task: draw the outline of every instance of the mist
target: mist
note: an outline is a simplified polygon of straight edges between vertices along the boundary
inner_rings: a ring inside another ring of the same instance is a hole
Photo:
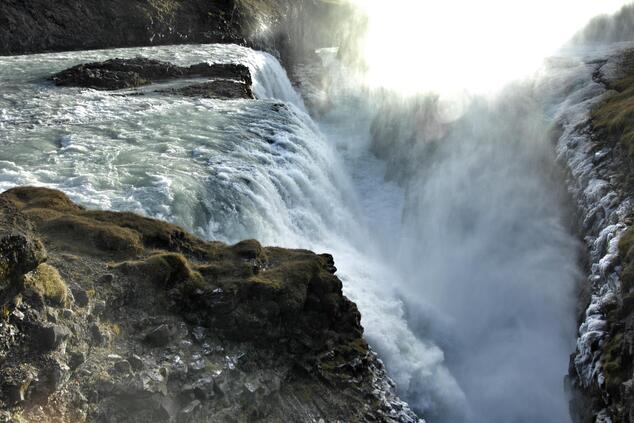
[[[388,163],[386,176],[404,187],[406,192],[398,248],[393,249],[393,266],[401,272],[404,285],[399,287],[408,310],[407,321],[419,336],[433,341],[444,350],[447,366],[467,398],[466,420],[474,422],[569,421],[563,385],[575,332],[574,312],[576,283],[581,275],[578,266],[580,246],[572,231],[571,209],[562,182],[564,178],[555,161],[547,119],[529,87],[513,86],[497,99],[471,98],[458,121],[447,122],[437,97],[402,100],[393,98],[384,103],[372,125],[372,151]],[[439,415],[430,421],[451,421]],[[414,395],[407,398],[416,406]]]
[[[330,68],[330,111],[320,120],[333,132],[328,136],[347,157],[346,165],[359,175],[356,188],[373,239],[359,243],[359,250],[373,250],[386,269],[392,289],[401,305],[390,319],[405,320],[408,328],[425,348],[416,352],[429,355],[426,366],[412,369],[403,360],[412,358],[398,345],[392,346],[371,327],[378,323],[371,304],[351,295],[360,303],[369,340],[385,362],[401,394],[429,423],[570,422],[569,397],[563,386],[577,334],[577,307],[584,278],[584,247],[578,234],[575,205],[567,190],[565,165],[556,161],[558,98],[550,91],[548,81],[561,80],[560,70],[543,71],[542,64],[549,55],[564,55],[561,50],[576,32],[575,43],[631,40],[632,5],[623,7],[617,15],[592,16],[619,10],[626,2],[560,2],[502,6],[494,1],[468,5],[457,2],[438,4],[401,1],[396,3],[358,2],[368,16],[365,42],[359,46],[366,68],[361,75]],[[579,57],[559,57],[573,68]],[[333,117],[338,115],[339,127],[332,131]],[[403,194],[385,195],[397,186]],[[443,374],[442,380],[430,381],[434,374]],[[457,17],[456,10],[469,11]],[[368,179],[367,173],[381,174]]]
[[[630,41],[634,40],[634,4],[630,4],[623,6],[616,14],[603,14],[595,17],[581,30],[572,38],[568,45],[573,46],[588,44],[603,44],[617,42]]]

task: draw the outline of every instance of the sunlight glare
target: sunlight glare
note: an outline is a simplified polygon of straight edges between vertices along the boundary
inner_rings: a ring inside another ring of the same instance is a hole
[[[515,79],[523,77],[537,69],[543,59],[553,53],[567,41],[593,17],[600,14],[614,12],[628,1],[621,0],[538,0],[521,2],[504,0],[439,0],[435,1],[417,0],[352,0],[365,10],[369,19],[369,26],[363,49],[368,68],[368,84],[397,90],[404,94],[414,94],[425,91],[448,92],[468,91],[474,93],[491,91]]]

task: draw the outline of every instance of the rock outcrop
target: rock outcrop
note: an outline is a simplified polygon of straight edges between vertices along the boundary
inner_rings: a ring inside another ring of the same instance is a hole
[[[206,78],[205,82],[167,90],[160,90],[161,93],[195,97],[216,98],[239,98],[250,99],[254,98],[251,88],[252,80],[249,68],[241,64],[216,64],[200,63],[186,67],[182,67],[162,61],[138,57],[131,59],[111,59],[106,61],[78,65],[53,75],[50,79],[58,86],[69,86],[90,88],[102,90],[115,90],[136,88],[154,83],[185,78]]]
[[[300,250],[265,247],[250,239],[231,246],[218,242],[204,242],[174,225],[128,213],[87,210],[73,203],[59,191],[28,187],[9,190],[0,195],[0,422],[101,422],[386,421],[416,421],[416,417],[396,398],[382,365],[363,339],[359,311],[343,294],[332,256]]]
[[[72,0],[34,0],[26,2],[21,0],[6,0],[0,3],[0,55],[26,54],[44,52],[191,43],[232,43],[249,46],[268,51],[288,62],[305,54],[312,54],[316,48],[331,46],[344,46],[354,44],[363,20],[349,3],[329,0],[223,0],[219,1],[197,0],[140,0],[132,2],[125,0],[84,0],[80,2]]]
[[[26,2],[19,0],[8,0],[0,3],[0,53],[5,54],[21,54],[48,51],[80,50],[113,47],[126,47],[167,44],[229,42],[244,43],[239,23],[235,18],[236,3],[231,0],[214,1],[198,0],[177,1],[173,0],[144,0],[140,1],[114,0],[106,2],[96,0],[78,1],[64,0],[60,1],[40,0]]]
[[[634,51],[625,51],[615,56],[591,63],[595,68],[593,79],[603,90],[592,89],[587,96],[591,109],[589,116],[580,115],[581,122],[573,120],[567,123],[562,145],[563,157],[571,168],[573,192],[580,206],[581,230],[588,247],[588,280],[582,292],[579,337],[576,350],[571,359],[568,386],[573,395],[570,408],[573,420],[578,423],[611,422],[634,423],[634,391],[632,385],[634,378],[634,298],[633,287],[634,241],[632,200],[634,191],[632,165],[634,157],[634,129],[631,122],[634,115],[632,81],[634,81]]]

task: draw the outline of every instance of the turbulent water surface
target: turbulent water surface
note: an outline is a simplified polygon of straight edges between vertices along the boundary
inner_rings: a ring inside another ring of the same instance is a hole
[[[569,420],[563,382],[574,341],[574,310],[579,248],[571,231],[561,176],[548,130],[562,98],[542,95],[549,87],[529,82],[508,88],[496,99],[469,99],[451,111],[432,97],[409,99],[364,91],[334,78],[325,112],[313,121],[278,62],[272,56],[237,46],[176,46],[0,58],[0,191],[18,185],[39,185],[58,188],[86,206],[137,212],[175,222],[206,238],[232,242],[255,237],[264,243],[333,252],[347,294],[359,304],[368,340],[383,358],[403,397],[431,422],[564,422]],[[142,96],[55,87],[44,78],[76,63],[137,55],[167,60],[183,65],[206,61],[236,61],[248,64],[254,73],[256,100],[225,101],[162,96],[152,93]],[[574,72],[576,62],[572,59],[565,72]]]

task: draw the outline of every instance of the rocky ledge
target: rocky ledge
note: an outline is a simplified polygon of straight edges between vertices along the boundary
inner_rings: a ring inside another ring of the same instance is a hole
[[[632,125],[634,117],[634,50],[625,50],[587,63],[594,83],[588,83],[581,92],[573,94],[584,99],[582,114],[577,107],[559,117],[563,132],[557,143],[558,154],[570,170],[569,186],[579,205],[580,226],[588,251],[588,280],[581,293],[582,312],[579,319],[580,325],[576,351],[572,354],[567,385],[572,395],[570,407],[573,421],[580,423],[634,422],[634,282],[634,212],[633,206],[634,180],[634,129]]]
[[[68,86],[89,88],[103,90],[133,89],[159,82],[196,78],[205,78],[205,81],[188,86],[157,91],[161,93],[209,98],[219,98],[232,99],[241,98],[250,99],[254,98],[252,91],[252,80],[249,68],[245,65],[228,63],[224,64],[215,64],[201,63],[182,68],[172,63],[140,57],[131,59],[111,59],[106,61],[83,64],[78,65],[53,75],[50,79],[58,86]]]
[[[331,255],[261,246],[256,240],[244,241],[232,246],[200,240],[174,225],[128,213],[86,210],[70,201],[63,193],[49,189],[26,187],[9,190],[0,195],[0,422],[124,422],[369,421],[396,422],[418,421],[405,404],[399,401],[382,365],[365,343],[358,308],[344,296]]]

